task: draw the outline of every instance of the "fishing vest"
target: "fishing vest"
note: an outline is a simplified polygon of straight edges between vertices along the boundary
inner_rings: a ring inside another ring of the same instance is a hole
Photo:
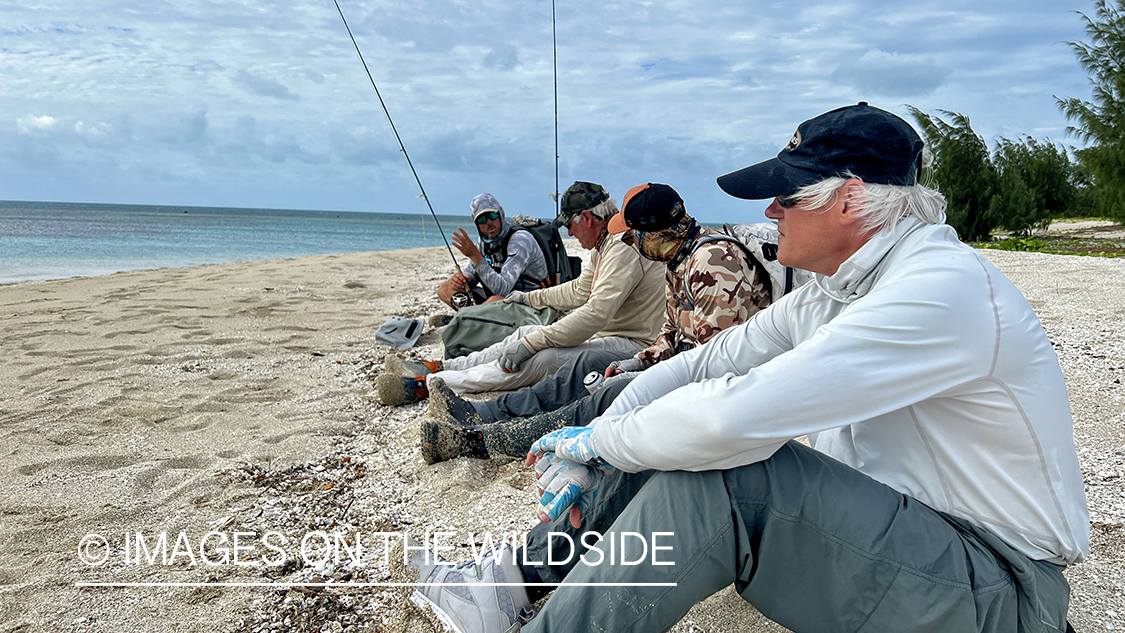
[[[508,256],[507,251],[508,245],[512,236],[515,232],[515,227],[511,227],[502,240],[489,242],[480,239],[481,252],[485,259],[493,269],[499,272]]]
[[[508,247],[511,237],[519,230],[527,230],[513,225],[501,240],[495,240],[491,242],[479,241],[481,253],[490,267],[498,273],[502,271],[503,264],[508,260]],[[549,281],[536,279],[526,274],[526,272],[522,272],[513,289],[527,291],[546,287],[550,285]]]

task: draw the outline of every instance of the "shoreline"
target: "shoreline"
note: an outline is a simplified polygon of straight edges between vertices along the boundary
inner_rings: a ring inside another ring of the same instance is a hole
[[[0,255],[0,281],[8,283],[104,275],[109,273],[307,256],[438,246],[442,244],[434,218],[414,212],[402,213],[248,209],[90,204],[0,202],[0,229],[5,247]],[[439,216],[441,223],[464,223],[467,217]]]
[[[1052,222],[1047,229],[1033,231],[1032,238],[1048,236],[1065,236],[1086,242],[1088,248],[1094,249],[1099,242],[1116,247],[1125,236],[1125,225],[1106,220],[1078,220],[1060,219]],[[365,253],[388,252],[395,250],[415,250],[421,248],[436,248],[446,255],[446,245],[440,244],[433,246],[424,246],[407,249],[397,249],[362,251],[352,251],[243,260],[224,261],[192,264],[116,270],[109,272],[70,275],[66,277],[33,278],[10,281],[0,281],[0,288],[23,284],[93,278],[119,274],[170,270],[229,264],[243,264],[255,262],[280,261],[325,255],[360,255]],[[560,233],[569,253],[573,255],[582,252],[576,240]],[[295,213],[305,213],[299,210],[271,209],[234,209],[238,211],[253,211]],[[344,212],[356,214],[372,213],[391,216],[412,215],[377,212]],[[338,213],[329,211],[311,211],[312,213],[325,214]],[[711,223],[706,226],[721,229],[723,225]],[[154,209],[175,208],[181,207],[150,206]],[[1081,255],[1081,253],[1047,253],[1066,255]],[[456,220],[456,216],[443,216],[447,220]],[[198,207],[202,210],[218,209],[210,207]],[[973,245],[979,250],[988,250],[977,245]],[[102,205],[109,208],[123,205]],[[996,240],[1002,239],[1005,235],[997,235]],[[147,205],[124,205],[143,207]],[[192,209],[196,207],[183,207]]]
[[[0,447],[4,485],[0,508],[0,630],[144,631],[195,630],[331,630],[440,631],[431,618],[407,601],[407,590],[334,587],[322,592],[229,587],[75,588],[75,582],[304,582],[316,578],[345,582],[408,581],[399,567],[373,559],[328,568],[128,565],[118,561],[91,568],[77,559],[77,543],[87,533],[185,531],[196,537],[210,529],[304,533],[314,529],[362,532],[449,529],[461,537],[473,531],[520,532],[534,526],[534,476],[516,460],[456,460],[427,467],[418,452],[418,423],[426,404],[390,408],[379,405],[372,384],[388,348],[374,344],[374,331],[385,318],[449,313],[432,294],[451,267],[443,246],[417,249],[315,256],[128,272],[0,286],[0,310],[7,324],[0,337],[7,361],[0,370]],[[1072,587],[1071,621],[1079,631],[1125,626],[1125,392],[1122,386],[1125,331],[1125,261],[1000,251],[982,251],[1027,295],[1054,345],[1067,380],[1093,527],[1091,557],[1067,571]],[[769,622],[727,588],[693,609],[673,631],[785,630]],[[440,335],[428,327],[410,358],[439,356]],[[469,549],[460,546],[449,558],[466,559]]]
[[[36,278],[7,281],[0,281],[0,288],[30,284],[57,282],[63,282],[87,279],[95,279],[119,275],[138,273],[150,273],[217,266],[247,264],[271,262],[283,262],[310,257],[362,255],[372,253],[377,253],[418,250],[433,248],[440,248],[444,254],[445,246],[424,246],[405,249],[391,249],[379,251],[356,251],[287,256],[256,259],[210,262],[193,264],[124,269],[107,272],[95,272],[87,274],[76,274],[64,277]]]

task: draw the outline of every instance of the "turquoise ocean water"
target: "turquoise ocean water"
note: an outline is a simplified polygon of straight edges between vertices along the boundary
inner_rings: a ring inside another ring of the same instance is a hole
[[[106,274],[119,271],[243,261],[335,253],[386,250],[444,245],[432,217],[418,213],[406,214],[305,211],[0,201],[0,283]],[[472,226],[466,216],[438,216],[448,238],[456,226]]]

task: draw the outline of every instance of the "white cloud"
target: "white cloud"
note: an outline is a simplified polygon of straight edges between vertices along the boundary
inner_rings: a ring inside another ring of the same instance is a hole
[[[128,202],[128,195],[102,200],[103,191],[128,192],[142,179],[151,201],[172,204],[214,203],[239,206],[303,205],[314,208],[345,209],[415,209],[417,193],[362,66],[332,5],[310,0],[278,4],[192,0],[42,0],[31,6],[9,3],[0,8],[3,39],[0,119],[17,123],[0,127],[0,162],[15,169],[6,197]],[[1027,132],[1069,142],[1052,95],[1089,97],[1089,85],[1064,42],[1086,36],[1072,9],[1090,13],[1092,0],[1059,8],[1057,0],[919,0],[913,3],[867,0],[750,3],[710,0],[628,3],[573,0],[558,6],[559,134],[563,178],[603,180],[617,196],[642,180],[659,179],[676,187],[702,219],[745,212],[745,203],[727,199],[714,185],[715,176],[776,154],[802,120],[858,99],[901,113],[906,102],[925,110],[949,109],[967,114],[986,139]],[[537,209],[554,186],[551,7],[545,0],[527,2],[426,0],[349,0],[341,5],[434,206],[460,210],[480,188],[495,189],[507,207]]]
[[[16,119],[16,124],[19,131],[25,134],[37,131],[48,131],[53,129],[58,125],[58,121],[53,117],[46,115],[40,116],[28,115]]]
[[[112,126],[107,123],[99,122],[91,124],[87,124],[82,121],[77,121],[74,127],[74,132],[79,135],[99,138],[104,137],[112,130]]]
[[[921,55],[890,53],[876,49],[867,51],[857,59],[840,64],[832,75],[834,79],[846,83],[867,94],[896,97],[916,97],[930,94],[943,85],[949,75],[949,71],[939,65],[934,57]]]

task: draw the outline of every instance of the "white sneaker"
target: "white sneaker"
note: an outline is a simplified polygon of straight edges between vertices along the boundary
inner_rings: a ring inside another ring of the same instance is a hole
[[[417,587],[410,600],[422,609],[428,605],[441,621],[458,633],[514,633],[534,616],[524,586],[494,586],[489,583],[523,583],[525,578],[515,561],[513,548],[509,545],[503,545],[484,556],[478,566],[473,559],[455,566],[432,564],[419,566],[419,583],[440,583],[444,585]]]

